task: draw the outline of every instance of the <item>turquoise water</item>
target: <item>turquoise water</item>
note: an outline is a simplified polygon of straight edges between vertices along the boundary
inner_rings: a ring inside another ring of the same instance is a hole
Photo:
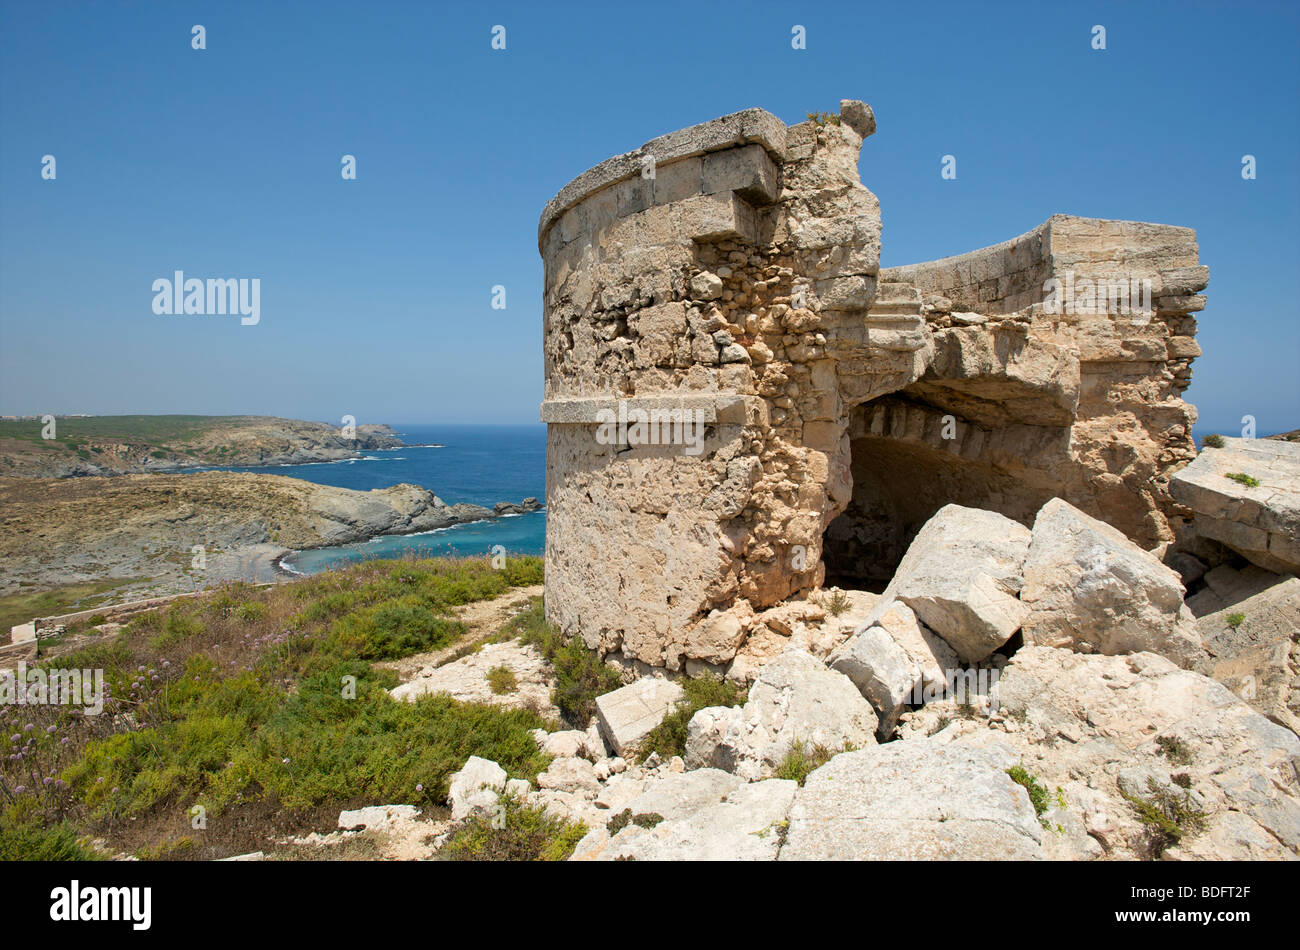
[[[432,491],[448,505],[463,502],[488,506],[503,501],[518,502],[529,495],[545,501],[545,425],[522,426],[393,426],[407,443],[441,443],[443,447],[413,447],[370,452],[362,459],[303,465],[234,468],[225,470],[272,473],[327,485],[362,490],[412,483]],[[379,538],[364,543],[296,552],[282,559],[286,569],[311,574],[374,557],[392,558],[414,553],[423,556],[455,554],[469,556],[486,554],[497,544],[511,553],[542,555],[545,541],[545,511],[487,521],[465,524],[418,534]]]

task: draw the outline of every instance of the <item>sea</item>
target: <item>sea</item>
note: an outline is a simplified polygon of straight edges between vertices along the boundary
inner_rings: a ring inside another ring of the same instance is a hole
[[[396,449],[369,452],[356,459],[298,465],[231,467],[220,470],[277,474],[326,485],[361,490],[381,488],[411,482],[432,492],[447,504],[472,503],[489,507],[503,501],[518,503],[530,495],[545,502],[545,425],[392,425],[408,446]],[[310,575],[372,558],[397,558],[413,553],[419,556],[459,555],[466,556],[486,555],[498,544],[508,553],[542,555],[545,542],[545,510],[407,535],[382,537],[355,544],[291,552],[280,563],[288,571]]]

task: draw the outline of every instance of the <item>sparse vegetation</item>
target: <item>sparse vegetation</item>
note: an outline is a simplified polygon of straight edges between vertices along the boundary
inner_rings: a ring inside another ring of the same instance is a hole
[[[1148,856],[1154,859],[1158,858],[1170,847],[1203,830],[1205,823],[1205,813],[1192,805],[1190,792],[1185,791],[1180,795],[1170,790],[1160,789],[1153,779],[1148,779],[1149,799],[1121,792],[1147,830],[1148,836]]]
[[[1203,438],[1203,447],[1214,448],[1222,448],[1225,444],[1224,438],[1218,434],[1209,434]]]
[[[1225,477],[1233,480],[1248,487],[1257,487],[1261,484],[1256,478],[1244,473],[1226,473]]]
[[[497,695],[505,695],[517,692],[518,688],[517,679],[513,671],[504,666],[497,666],[488,671],[487,678],[491,691]]]
[[[500,800],[500,811],[493,813],[477,812],[452,835],[438,856],[445,859],[471,861],[566,861],[588,829],[583,824],[566,822],[549,815],[544,808],[528,806],[511,796],[503,796]]]
[[[712,706],[731,706],[743,704],[748,693],[744,688],[713,674],[705,674],[699,677],[682,681],[685,694],[671,713],[643,739],[638,748],[636,757],[641,760],[656,752],[663,758],[684,754],[689,721],[698,710]]]
[[[1025,788],[1035,812],[1044,828],[1062,833],[1062,829],[1058,826],[1053,827],[1044,817],[1050,806],[1051,798],[1049,790],[1021,765],[1016,765],[1006,770],[1006,774],[1015,782]],[[1064,807],[1063,793],[1058,788],[1057,793],[1058,804]]]
[[[595,712],[595,698],[622,685],[617,671],[608,665],[593,650],[588,650],[578,637],[566,643],[561,633],[546,622],[542,600],[538,599],[512,620],[502,635],[518,636],[522,642],[536,646],[553,666],[558,683],[552,692],[552,701],[570,723],[579,728],[586,728]]]
[[[850,601],[846,593],[842,590],[837,589],[828,600],[824,601],[824,606],[828,614],[833,617],[838,617],[844,613],[850,606]]]
[[[54,666],[104,669],[107,698],[102,716],[83,716],[62,705],[0,708],[0,800],[9,802],[0,833],[0,851],[84,857],[77,835],[89,832],[109,838],[125,828],[159,827],[155,837],[130,849],[154,857],[215,856],[206,851],[202,832],[192,832],[194,852],[176,842],[177,823],[169,818],[201,803],[210,818],[231,809],[340,809],[362,803],[442,801],[450,776],[473,754],[496,760],[513,777],[533,779],[548,763],[529,730],[558,727],[530,711],[458,702],[440,694],[402,703],[388,696],[397,674],[370,666],[370,660],[399,657],[456,629],[448,609],[542,579],[540,558],[511,558],[506,570],[494,570],[482,559],[374,561],[270,589],[235,584],[212,595],[142,614],[123,629],[50,661]]]
[[[1160,736],[1155,740],[1159,753],[1175,765],[1187,765],[1191,763],[1194,757],[1190,748],[1179,738],[1175,736]]]
[[[807,119],[820,127],[830,124],[837,126],[841,124],[841,118],[839,114],[826,112],[807,112]]]
[[[1226,616],[1226,621],[1233,630],[1237,630],[1245,620],[1245,614],[1240,612],[1234,612]]]
[[[802,741],[797,741],[781,762],[774,774],[775,778],[795,780],[802,787],[809,774],[843,751],[852,751],[852,746],[846,746],[842,749],[833,749],[819,743],[810,746]]]
[[[630,809],[624,809],[608,822],[606,827],[611,837],[630,824],[647,829],[655,827],[664,820],[663,816],[657,813],[642,813],[634,815]]]

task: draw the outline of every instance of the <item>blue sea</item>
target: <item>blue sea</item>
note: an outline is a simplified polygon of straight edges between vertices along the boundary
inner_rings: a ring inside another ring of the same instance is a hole
[[[367,490],[411,482],[433,492],[447,504],[472,503],[489,507],[502,500],[517,503],[529,495],[545,502],[545,426],[429,425],[392,426],[409,447],[367,453],[363,458],[335,462],[280,466],[227,468],[222,470],[270,473],[338,487]],[[544,551],[545,511],[540,511],[488,521],[464,524],[418,534],[379,538],[358,544],[294,552],[283,559],[284,568],[309,575],[370,558],[394,558],[413,552],[422,556],[487,554],[494,545],[501,545],[510,553],[541,555]],[[423,447],[424,443],[441,443],[441,447]]]

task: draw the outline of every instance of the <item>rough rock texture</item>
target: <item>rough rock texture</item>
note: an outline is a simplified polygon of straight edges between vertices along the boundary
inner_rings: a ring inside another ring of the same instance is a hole
[[[922,739],[884,745],[839,755],[812,773],[794,802],[780,860],[1029,860],[1043,857],[1040,841],[1043,833],[1025,790],[1009,779],[1005,770],[1017,762],[1010,749],[963,749]]]
[[[650,828],[629,825],[610,838],[607,829],[597,829],[589,833],[575,849],[573,860],[648,860],[667,861],[700,860],[719,861],[772,860],[777,857],[784,831],[783,826],[798,787],[794,781],[770,779],[765,781],[741,785],[721,798],[676,817],[669,817]]]
[[[947,685],[947,674],[959,666],[959,659],[951,647],[921,623],[907,604],[892,602],[869,625],[862,629],[828,660],[829,666],[849,677],[871,703],[879,716],[878,733],[883,739],[892,733],[904,708],[926,694]]]
[[[697,712],[688,725],[686,764],[688,768],[715,767],[751,780],[771,775],[798,742],[810,748],[819,745],[832,750],[874,744],[878,717],[850,679],[803,651],[791,649],[765,666],[749,692],[744,707],[708,707]]]
[[[1196,666],[1197,670],[1212,676],[1273,721],[1300,734],[1300,578],[1273,575],[1274,582],[1260,591],[1198,618],[1198,625],[1208,656]]]
[[[1030,544],[1030,531],[1018,523],[995,512],[947,505],[934,515],[914,538],[882,598],[884,602],[877,610],[883,612],[893,597],[912,608],[918,618],[950,645],[962,659],[972,663],[983,659],[1004,644],[1020,628],[1027,611],[1018,596],[1022,583],[1022,572]]]
[[[596,715],[600,730],[607,744],[615,753],[620,755],[635,748],[642,738],[659,724],[683,696],[682,686],[666,679],[649,676],[595,698]]]
[[[477,756],[470,756],[462,768],[451,777],[449,784],[448,802],[451,808],[452,818],[457,820],[467,817],[477,809],[489,809],[497,804],[499,793],[504,792],[508,775],[497,763]]]
[[[771,641],[771,630],[748,619],[829,579],[848,587],[888,579],[916,531],[947,503],[995,510],[1025,525],[1053,494],[1108,520],[1145,547],[1172,540],[1180,518],[1167,491],[1169,474],[1196,454],[1189,434],[1195,411],[1180,399],[1196,355],[1195,318],[1208,277],[1189,228],[1058,216],[1012,241],[953,258],[880,271],[880,205],[858,179],[859,149],[876,124],[868,106],[846,99],[839,118],[790,126],[755,108],[660,137],[571,181],[547,206],[538,228],[544,275],[545,420],[548,424],[547,617],[591,647],[657,667],[741,665],[741,681],[754,675],[753,637]]]
[[[1186,668],[1204,654],[1193,613],[1183,604],[1184,589],[1178,574],[1112,527],[1087,515],[1060,499],[1053,499],[1037,514],[1025,569],[1021,601],[1029,609],[1022,630],[1025,643],[1109,654],[1148,651],[1164,655]]]
[[[1225,438],[1223,448],[1206,448],[1187,466],[1173,476],[1170,489],[1175,500],[1193,510],[1196,532],[1230,547],[1259,566],[1280,573],[1300,573],[1300,443],[1276,440]],[[1255,479],[1259,485],[1251,486],[1229,477],[1232,473]]]
[[[1025,647],[1006,668],[996,688],[1001,713],[995,720],[955,722],[929,739],[965,746],[1009,746],[1027,771],[1051,791],[1060,788],[1066,812],[1076,812],[1107,858],[1151,857],[1151,835],[1124,794],[1150,800],[1161,794],[1176,796],[1204,814],[1204,827],[1163,852],[1166,858],[1293,859],[1300,854],[1300,737],[1257,713],[1219,683],[1148,652],[1114,657],[1080,654],[1044,647]],[[1087,859],[1088,852],[1064,856]]]
[[[512,640],[497,644],[485,644],[477,651],[441,666],[431,666],[421,670],[409,680],[390,690],[390,695],[397,700],[413,700],[427,694],[444,693],[460,701],[531,709],[546,717],[560,718],[560,710],[551,703],[551,691],[555,684],[554,671],[538,649]],[[507,669],[515,676],[516,688],[509,692],[495,693],[488,678],[490,671],[499,667]]]

